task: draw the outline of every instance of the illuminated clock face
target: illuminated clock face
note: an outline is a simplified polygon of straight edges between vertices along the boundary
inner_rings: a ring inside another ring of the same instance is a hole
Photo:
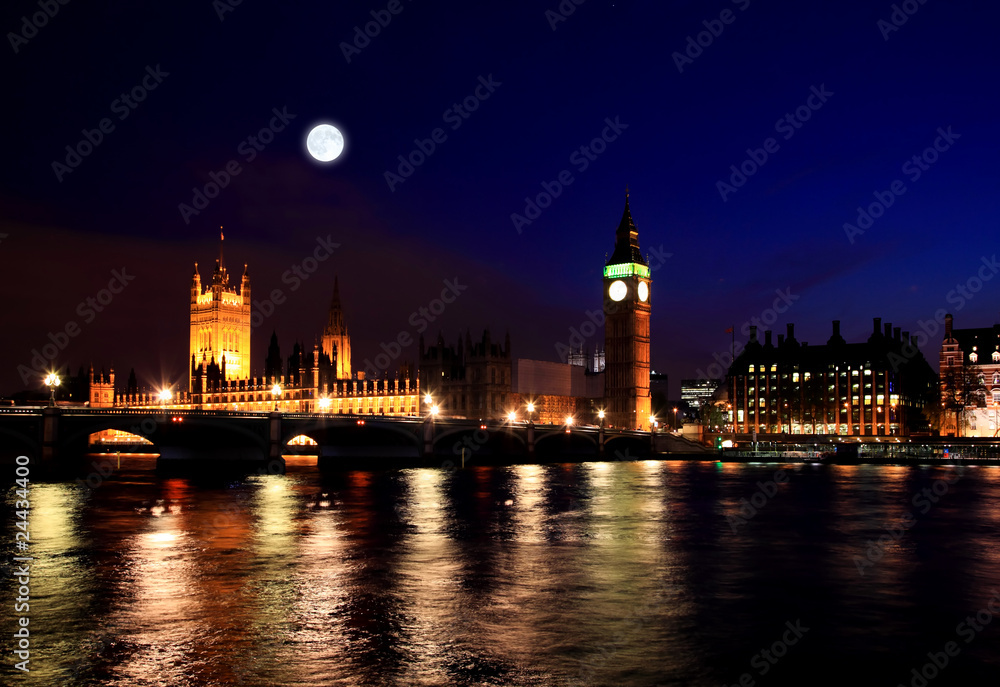
[[[625,283],[621,280],[616,280],[609,286],[609,295],[612,300],[617,302],[623,300],[627,294],[628,289]]]
[[[649,295],[649,291],[648,286],[646,282],[640,282],[638,286],[638,294],[640,301],[645,302],[647,301]]]

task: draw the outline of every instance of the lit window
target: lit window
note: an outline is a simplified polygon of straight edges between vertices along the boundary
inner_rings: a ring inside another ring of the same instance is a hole
[[[995,350],[992,355],[993,362],[1000,362],[1000,350]]]
[[[977,363],[978,359],[978,354],[974,351],[969,355],[969,359],[971,363]]]
[[[755,372],[755,365],[749,365],[749,372],[751,373]]]

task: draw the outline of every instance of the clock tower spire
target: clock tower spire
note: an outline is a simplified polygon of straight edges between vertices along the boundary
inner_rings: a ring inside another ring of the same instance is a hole
[[[648,430],[650,426],[651,402],[649,383],[650,379],[650,269],[639,248],[637,228],[631,214],[628,188],[626,191],[625,206],[621,220],[616,230],[614,251],[605,266],[603,275],[605,323],[605,404],[608,423],[615,427]]]

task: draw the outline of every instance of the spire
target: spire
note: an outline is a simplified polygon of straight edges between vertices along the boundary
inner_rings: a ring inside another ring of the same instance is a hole
[[[644,265],[648,263],[643,259],[638,240],[638,232],[630,211],[628,186],[626,189],[626,196],[623,214],[615,235],[615,249],[607,264],[614,264],[637,263]]]
[[[224,227],[220,226],[220,244],[219,251],[220,249],[219,259],[220,271],[224,271],[225,269],[223,250],[224,237],[223,228]]]
[[[330,307],[328,314],[328,321],[324,335],[342,334],[346,333],[346,327],[343,321],[343,315],[339,291],[339,277],[335,275],[334,287]]]

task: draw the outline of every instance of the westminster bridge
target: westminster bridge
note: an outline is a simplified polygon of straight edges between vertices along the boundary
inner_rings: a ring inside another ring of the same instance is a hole
[[[5,461],[23,454],[44,469],[70,468],[91,453],[108,451],[108,444],[96,445],[93,437],[112,429],[139,437],[129,449],[142,442],[141,453],[159,453],[157,468],[270,464],[284,466],[282,456],[302,448],[289,442],[308,436],[321,467],[375,467],[393,465],[441,465],[450,460],[457,466],[465,461],[576,460],[647,458],[671,452],[706,452],[705,447],[665,432],[642,432],[581,425],[546,425],[529,422],[483,421],[431,416],[419,417],[309,413],[47,407],[0,408],[0,457]]]

